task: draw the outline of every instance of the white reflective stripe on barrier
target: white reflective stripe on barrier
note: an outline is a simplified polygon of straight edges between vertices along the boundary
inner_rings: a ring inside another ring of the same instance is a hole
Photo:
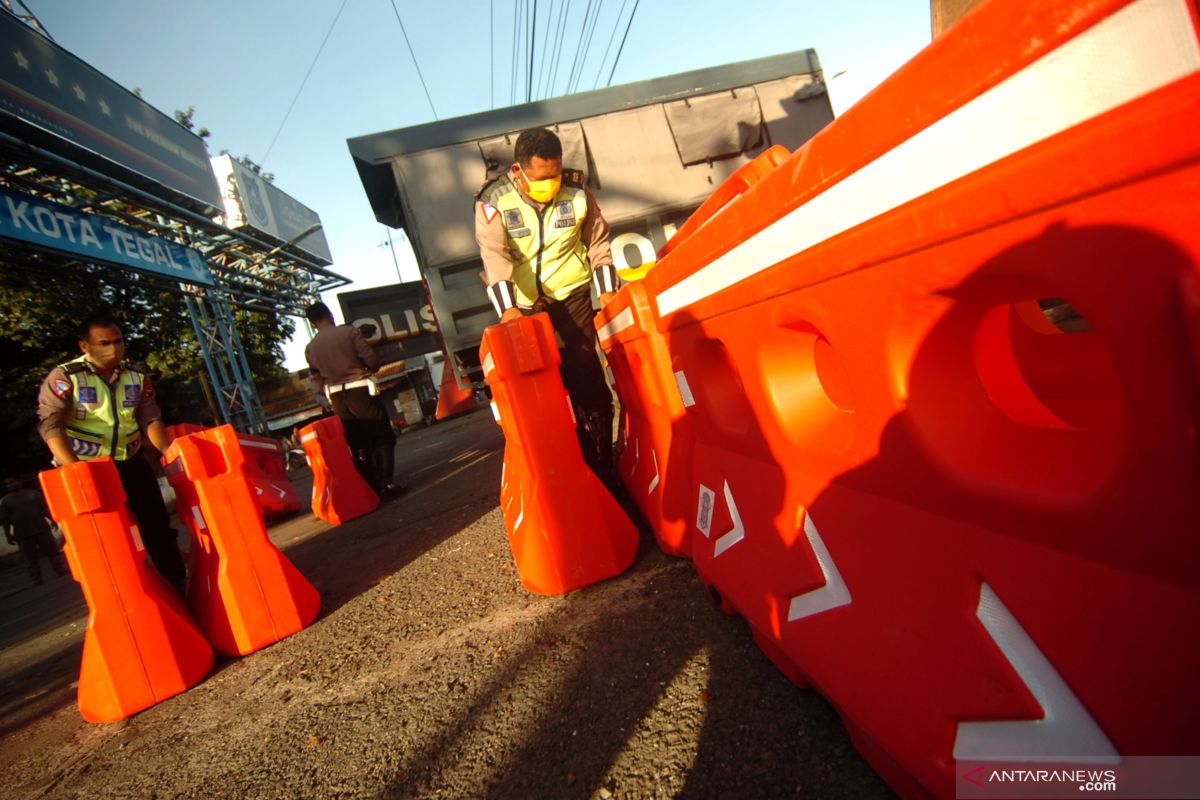
[[[306,442],[314,440],[318,438],[318,434],[315,432],[311,432],[301,436],[300,442]]]
[[[248,440],[238,439],[239,445],[244,446],[271,450],[279,452],[282,449],[280,444],[276,443],[259,442]]]
[[[676,382],[684,407],[690,407],[695,405],[695,399],[688,382],[686,376],[683,371],[676,371],[674,374]]]
[[[706,265],[695,273],[657,295],[658,310],[664,316],[710,296],[841,233],[1030,146],[1163,87],[1200,70],[1200,49],[1186,0],[1137,0],[947,115]]]
[[[601,341],[606,340],[633,326],[635,321],[632,308],[627,307],[614,318],[598,329],[598,335]]]

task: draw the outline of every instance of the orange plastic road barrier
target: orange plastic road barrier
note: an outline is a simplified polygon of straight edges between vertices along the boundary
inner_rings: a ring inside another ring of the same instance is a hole
[[[238,438],[242,451],[247,477],[251,482],[256,505],[264,520],[298,511],[302,505],[297,491],[287,476],[285,456],[282,445],[275,439],[241,433]]]
[[[436,411],[434,419],[441,420],[478,409],[479,405],[471,388],[459,386],[452,367],[447,359],[444,363]]]
[[[313,474],[312,510],[317,517],[335,525],[369,513],[379,507],[380,499],[363,478],[356,467],[346,439],[341,420],[336,417],[327,417],[300,429],[300,439]]]
[[[183,602],[147,561],[138,530],[127,511],[124,492],[112,459],[105,458],[71,464],[39,474],[51,515],[61,525],[66,541],[65,552],[74,578],[80,583],[89,609],[78,691],[79,709],[89,722],[113,722],[127,717],[198,684],[215,664],[212,649]]]
[[[167,475],[181,502],[177,510],[191,531],[194,543],[188,599],[215,650],[222,655],[246,655],[301,630],[315,619],[321,606],[318,592],[269,540],[254,497],[254,485],[247,465],[243,438],[230,425],[226,425],[176,439],[167,452]]]
[[[541,595],[560,595],[619,574],[631,565],[638,546],[638,531],[592,471],[584,463],[575,432],[576,423],[559,371],[560,358],[548,314],[539,314],[486,328],[480,353],[485,375],[494,395],[493,408],[506,439],[501,498],[510,545],[524,587]]]
[[[664,339],[657,329],[644,284],[639,283],[626,284],[595,318],[599,342],[606,355],[625,420],[625,441],[618,463],[618,473],[653,530],[660,548],[669,555],[689,556],[692,501],[691,482],[688,476],[691,456],[689,424]]]
[[[257,506],[264,519],[291,513],[300,509],[301,502],[295,488],[287,477],[285,455],[281,444],[275,439],[240,433],[239,440],[242,446],[247,473],[254,486],[254,494]],[[189,422],[167,426],[168,435],[173,439],[210,429]]]
[[[656,254],[656,258],[660,261],[673,250],[675,243],[687,240],[702,226],[790,158],[791,154],[784,146],[774,145],[737,170],[724,181],[703,204],[694,211],[677,231]]]
[[[1194,224],[1200,177],[1200,47],[1195,8],[1184,0],[1057,2],[983,4],[741,198],[681,240],[646,278],[675,369],[684,373],[692,390],[693,557],[700,573],[749,624],[772,658],[831,698],[863,753],[901,795],[954,797],[972,764],[1112,763],[1125,757],[1200,752],[1199,651],[1178,638],[1200,620],[1200,554],[1193,535],[1200,512],[1195,331],[1200,329],[1200,234]]]

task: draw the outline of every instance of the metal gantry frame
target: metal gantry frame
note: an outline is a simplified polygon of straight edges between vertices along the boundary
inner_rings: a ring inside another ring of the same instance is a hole
[[[0,183],[79,210],[115,219],[126,226],[185,245],[201,253],[215,278],[213,288],[180,284],[170,288],[183,293],[222,420],[246,432],[267,434],[266,421],[236,326],[236,308],[303,316],[305,307],[326,291],[351,282],[295,247],[295,242],[277,242],[250,231],[234,230],[179,202],[130,184],[0,131]],[[68,265],[80,262],[77,254],[41,252],[38,257]]]

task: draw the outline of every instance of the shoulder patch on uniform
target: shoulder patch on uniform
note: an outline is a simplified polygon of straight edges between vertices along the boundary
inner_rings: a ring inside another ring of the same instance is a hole
[[[563,169],[563,183],[581,188],[585,187],[585,181],[584,174],[581,170],[575,169]]]
[[[70,393],[72,386],[71,381],[60,378],[56,378],[51,383],[50,389],[58,398],[63,399]]]
[[[495,219],[499,212],[497,208],[489,202],[481,201],[481,209],[486,222],[489,224]]]
[[[74,361],[61,365],[61,368],[68,374],[74,374],[82,372],[86,370],[86,364],[81,361]]]

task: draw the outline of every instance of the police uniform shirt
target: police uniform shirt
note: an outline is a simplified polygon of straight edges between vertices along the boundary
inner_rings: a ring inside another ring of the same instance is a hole
[[[56,366],[48,375],[41,385],[38,396],[38,431],[44,441],[53,438],[66,438],[66,427],[75,419],[83,419],[87,412],[86,408],[77,405],[73,393],[73,383],[62,366]],[[144,378],[142,390],[136,400],[125,398],[118,402],[136,402],[135,414],[140,430],[144,432],[151,423],[162,419],[162,414],[157,404],[149,375]],[[111,386],[120,379],[121,370],[127,368],[124,362],[108,382]],[[90,361],[85,360],[84,365],[94,374],[98,374]]]
[[[508,235],[502,216],[486,209],[485,204],[477,200],[474,204],[475,209],[475,239],[480,248],[487,285],[491,286],[500,281],[512,281],[514,264],[508,241]],[[613,263],[609,239],[610,228],[591,192],[587,190],[587,212],[580,230],[580,239],[587,247],[588,262],[593,270],[600,266]],[[522,198],[541,213],[548,207],[550,203],[539,203],[531,199],[516,187]],[[512,180],[504,176],[498,180]]]
[[[379,356],[370,346],[356,327],[348,324],[321,328],[305,348],[305,355],[313,377],[323,386],[350,382],[366,377],[378,369],[380,362]]]

